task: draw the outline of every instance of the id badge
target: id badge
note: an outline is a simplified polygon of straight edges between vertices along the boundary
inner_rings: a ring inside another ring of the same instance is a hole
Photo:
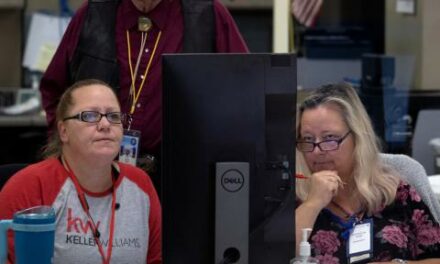
[[[351,230],[349,238],[347,242],[347,251],[348,263],[356,263],[368,259],[372,257],[373,249],[373,219],[366,219],[361,222],[355,224]]]
[[[124,133],[120,148],[119,157],[119,161],[123,163],[130,164],[134,166],[136,166],[137,159],[139,150],[140,136],[141,135],[140,131],[136,130],[124,130]]]

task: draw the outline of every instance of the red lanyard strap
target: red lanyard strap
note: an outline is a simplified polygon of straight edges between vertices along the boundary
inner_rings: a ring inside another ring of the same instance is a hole
[[[80,203],[89,220],[88,222],[92,231],[95,242],[97,244],[99,252],[103,260],[102,264],[109,264],[111,259],[113,239],[114,233],[114,228],[116,205],[116,192],[114,188],[114,180],[112,176],[112,199],[111,208],[110,231],[108,244],[107,251],[107,257],[104,253],[104,250],[100,238],[100,233],[97,226],[94,221],[90,214],[89,207],[84,193],[79,183],[77,178],[74,173],[71,169],[66,159],[62,159],[67,167],[68,174],[74,184],[75,188],[77,192]]]

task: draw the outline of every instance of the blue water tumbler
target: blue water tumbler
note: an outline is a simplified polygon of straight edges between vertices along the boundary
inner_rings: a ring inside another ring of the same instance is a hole
[[[14,213],[13,221],[7,220],[0,221],[6,223],[14,231],[15,263],[20,264],[28,264],[32,263],[39,264],[51,264],[52,262],[54,250],[55,228],[55,214],[54,209],[48,206],[37,206]],[[5,239],[0,239],[0,256],[4,256],[8,254],[1,251],[8,247],[1,244],[6,243]],[[0,236],[7,237],[0,233]],[[2,260],[0,257],[0,263]]]

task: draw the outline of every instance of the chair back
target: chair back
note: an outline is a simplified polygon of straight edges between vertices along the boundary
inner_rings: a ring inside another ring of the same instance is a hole
[[[417,120],[416,122],[412,142],[412,152],[411,156],[423,165],[428,175],[436,174],[435,173],[434,152],[429,144],[429,141],[434,138],[440,137],[440,110],[430,109],[431,110],[419,110]]]
[[[4,185],[9,179],[13,175],[18,171],[22,169],[28,165],[24,163],[15,163],[13,164],[6,164],[0,165],[0,192]]]
[[[429,208],[435,219],[440,223],[440,201],[439,197],[435,194],[429,182],[428,177],[424,168],[419,162],[412,158],[406,155],[398,154],[389,154],[381,153],[380,156],[381,159],[384,164],[389,166],[395,170],[401,177],[403,181],[404,180],[414,187],[424,202]]]

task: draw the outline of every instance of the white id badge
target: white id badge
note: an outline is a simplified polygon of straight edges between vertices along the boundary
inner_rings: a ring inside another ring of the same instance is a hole
[[[350,234],[347,245],[347,254],[349,263],[354,263],[365,260],[371,258],[373,250],[373,246],[372,242],[373,236],[373,219],[366,219],[361,222],[356,224],[351,231]]]
[[[136,166],[137,159],[139,150],[140,136],[141,135],[140,131],[136,130],[124,130],[124,133],[120,148],[119,156],[119,160],[120,162],[130,164]]]

